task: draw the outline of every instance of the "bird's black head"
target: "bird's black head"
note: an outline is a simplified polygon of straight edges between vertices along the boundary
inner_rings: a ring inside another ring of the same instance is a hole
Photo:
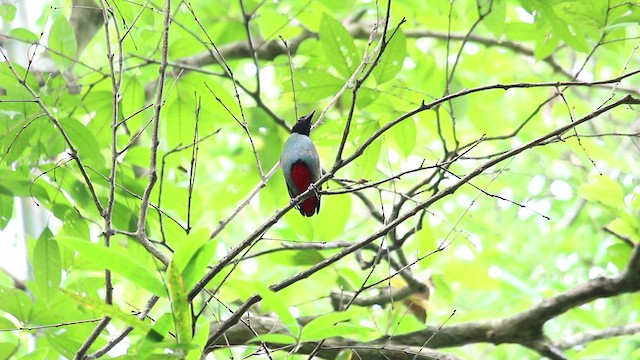
[[[315,112],[316,111],[312,111],[309,115],[301,117],[292,128],[291,133],[296,133],[304,135],[309,136],[311,127],[311,121]]]

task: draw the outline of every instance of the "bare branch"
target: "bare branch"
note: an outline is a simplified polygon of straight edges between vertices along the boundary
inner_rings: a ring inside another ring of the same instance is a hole
[[[640,324],[635,324],[628,324],[620,326],[611,327],[606,329],[586,332],[573,335],[566,339],[556,342],[556,346],[561,349],[568,349],[579,346],[588,344],[595,341],[621,336],[640,334]]]
[[[382,343],[375,343],[359,342],[339,337],[327,339],[316,352],[317,357],[329,360],[335,359],[340,352],[347,349],[352,349],[356,355],[364,359],[381,360],[396,359],[400,360],[423,359],[454,360],[459,358],[452,355],[419,346],[406,346],[402,344],[392,342]],[[251,339],[255,341],[256,333],[260,335],[269,334],[288,334],[287,329],[275,318],[252,316],[226,330],[224,339],[211,345],[212,349],[250,344]],[[318,346],[320,342],[306,342],[298,345],[296,352],[303,354],[311,354]],[[291,346],[274,343],[267,343],[269,347],[285,350],[289,350]],[[219,332],[219,324],[212,322],[210,333]]]
[[[171,0],[166,0],[165,4],[164,23],[162,41],[162,49],[161,62],[159,70],[156,99],[154,107],[154,111],[149,170],[149,181],[143,193],[138,221],[136,236],[139,242],[152,254],[161,261],[164,265],[168,265],[169,259],[161,252],[147,239],[146,230],[146,219],[151,193],[157,180],[157,158],[159,142],[158,136],[161,110],[164,104],[163,95],[167,65],[168,49],[169,29],[171,21]]]

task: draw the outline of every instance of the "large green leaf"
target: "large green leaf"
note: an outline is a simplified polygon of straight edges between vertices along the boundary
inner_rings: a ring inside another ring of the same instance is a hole
[[[144,88],[137,77],[128,77],[123,80],[122,91],[122,100],[121,105],[123,117],[123,120],[126,119],[126,125],[130,128],[136,129],[143,126],[149,119],[152,110],[145,111],[141,111],[145,105],[145,95]]]
[[[0,309],[10,314],[23,323],[28,323],[29,321],[33,303],[27,294],[22,290],[16,289],[14,288],[0,287]]]
[[[379,63],[374,69],[373,74],[377,82],[381,84],[393,79],[398,74],[402,68],[406,54],[406,40],[402,30],[398,29],[391,40],[389,42],[381,58]]]
[[[174,320],[175,332],[179,344],[189,344],[192,338],[191,313],[189,303],[187,299],[187,293],[181,271],[172,260],[172,262],[170,262],[166,272],[166,281]]]
[[[218,244],[216,241],[211,240],[198,248],[184,268],[183,272],[184,284],[187,289],[191,289],[202,277],[208,271],[208,266],[213,257]]]
[[[353,163],[356,169],[355,177],[359,180],[371,180],[371,176],[376,168],[382,147],[382,138],[379,137],[365,148],[361,156],[356,159]],[[360,133],[359,132],[360,139],[365,139],[369,136],[381,128],[377,122],[372,121],[365,125]],[[360,147],[363,143],[357,143],[356,146]]]
[[[34,43],[38,41],[38,36],[28,29],[24,28],[15,28],[10,31],[11,36],[28,43]]]
[[[620,184],[607,175],[596,175],[591,177],[589,183],[584,184],[578,189],[579,195],[588,200],[599,202],[606,206],[616,209],[624,209],[624,192]]]
[[[265,310],[272,311],[277,314],[283,324],[289,331],[292,336],[298,337],[300,333],[300,327],[296,319],[292,314],[288,307],[289,300],[282,297],[283,295],[273,291],[266,287],[258,284],[257,283],[255,289],[262,298],[262,303]]]
[[[387,136],[392,140],[395,145],[401,152],[403,156],[407,157],[411,155],[416,143],[416,126],[414,121],[412,118],[408,118],[399,123],[394,126],[387,132]]]
[[[94,135],[88,130],[86,126],[81,123],[77,120],[72,118],[64,118],[59,120],[65,133],[70,139],[72,144],[78,151],[78,155],[81,160],[89,164],[93,167],[104,166],[104,160],[101,154]]]
[[[107,248],[100,244],[93,243],[89,241],[69,236],[59,236],[55,239],[61,244],[77,252],[87,261],[83,263],[83,268],[97,270],[108,269],[158,296],[167,296],[167,292],[165,287],[159,278],[156,269],[150,269],[142,265],[134,258],[112,248]]]
[[[13,212],[14,200],[15,200],[13,196],[9,190],[1,186],[0,187],[0,231],[5,229],[12,217]]]
[[[302,329],[300,339],[301,342],[316,341],[338,336],[342,336],[346,335],[355,334],[362,330],[358,327],[351,324],[344,323],[359,313],[363,311],[359,309],[354,309],[341,312],[335,312],[322,315],[315,318],[305,325]]]
[[[198,352],[199,351],[190,351],[186,356],[185,360],[198,360],[201,358],[201,354],[205,352],[205,346],[207,342],[210,332],[211,326],[209,321],[205,316],[200,316],[196,325],[196,332],[191,343],[202,351]]]
[[[64,71],[71,67],[74,62],[74,58],[77,51],[77,42],[73,30],[68,21],[64,16],[59,16],[54,22],[51,27],[48,39],[48,44],[50,51],[51,49],[50,55],[56,65],[60,71]]]
[[[172,314],[167,312],[163,314],[156,320],[151,328],[142,339],[134,346],[136,350],[137,359],[146,359],[157,349],[162,349],[164,344],[163,340],[167,335],[171,329],[173,324],[173,319]]]
[[[49,303],[59,291],[59,287],[61,280],[61,257],[57,242],[53,239],[53,235],[48,228],[43,233],[38,239],[34,248],[33,263],[34,275],[36,283],[39,289],[39,293],[42,297],[42,301]]]
[[[597,29],[602,28],[605,24],[608,9],[606,1],[598,0],[582,0],[578,1],[563,1],[553,6],[554,12],[562,19],[568,22],[581,27],[589,26]]]
[[[32,121],[40,123],[44,123],[48,121],[41,113],[41,108],[34,100],[34,96],[23,86],[15,82],[15,79],[11,79],[13,80],[3,87],[6,91],[6,95],[5,99],[10,101],[3,103],[3,110],[8,111],[12,110],[17,112],[30,122]],[[31,89],[37,92],[37,89]],[[23,120],[19,116],[18,119]]]
[[[14,20],[16,12],[17,9],[16,9],[15,5],[11,4],[0,4],[0,17],[6,22],[10,22]]]
[[[146,331],[150,330],[151,326],[147,323],[137,318],[134,314],[127,312],[121,310],[112,305],[105,304],[104,302],[88,297],[72,293],[66,293],[67,296],[79,304],[85,309],[93,312],[119,320],[132,327],[139,330]]]
[[[296,88],[296,93],[298,101],[302,103],[312,103],[333,95],[344,85],[344,81],[339,79],[332,75],[322,71],[300,71],[296,76],[297,85]]]
[[[506,14],[507,0],[496,0],[485,4],[484,8],[480,10],[487,13],[484,19],[483,23],[487,28],[496,38],[500,38],[505,30],[506,24],[505,20]]]
[[[349,78],[360,63],[361,57],[357,50],[353,39],[349,33],[342,24],[326,13],[322,16],[319,30],[320,42],[324,51],[324,54],[329,64],[331,64],[336,71],[345,78]]]

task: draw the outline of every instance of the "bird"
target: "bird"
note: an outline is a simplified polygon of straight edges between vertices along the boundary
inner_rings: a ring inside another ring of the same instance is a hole
[[[289,194],[292,199],[304,192],[321,177],[321,164],[317,150],[309,136],[311,127],[311,123],[315,110],[308,115],[300,117],[292,128],[291,133],[284,144],[280,158],[280,162]],[[319,212],[320,206],[320,196],[317,191],[313,191],[298,204],[297,207],[301,214],[306,217],[310,217]]]

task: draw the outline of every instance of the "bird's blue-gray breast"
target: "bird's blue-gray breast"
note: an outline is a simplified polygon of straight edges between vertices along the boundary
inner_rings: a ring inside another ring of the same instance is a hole
[[[291,175],[291,169],[294,164],[299,161],[302,161],[307,164],[311,172],[311,176],[314,182],[320,178],[321,168],[319,157],[316,149],[313,143],[309,137],[301,134],[292,133],[286,141],[282,151],[280,160],[286,182],[290,189],[296,189],[296,197],[299,193],[296,188]],[[307,189],[302,189],[300,190],[304,191]]]

